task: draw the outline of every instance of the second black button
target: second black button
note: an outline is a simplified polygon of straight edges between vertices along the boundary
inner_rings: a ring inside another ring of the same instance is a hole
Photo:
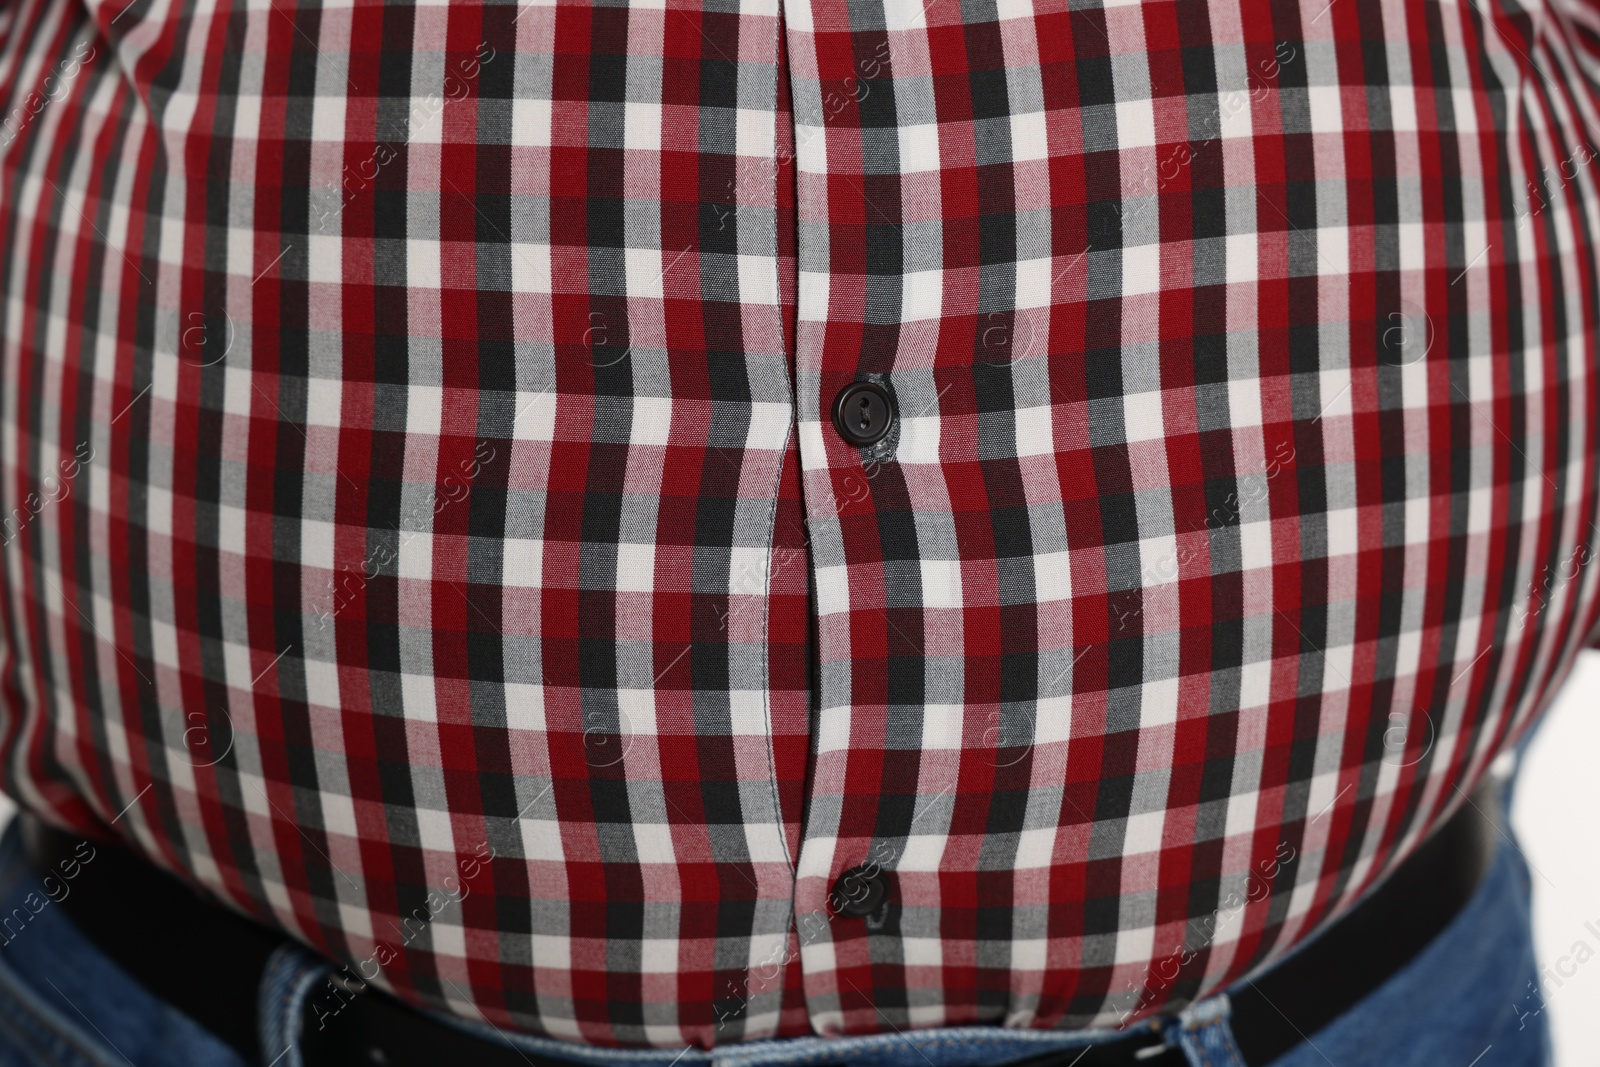
[[[858,381],[845,387],[837,396],[832,413],[836,429],[844,439],[860,448],[878,443],[888,434],[895,417],[891,399],[887,390],[874,382]]]
[[[842,873],[835,883],[830,901],[836,914],[859,918],[874,914],[883,905],[888,893],[884,872],[876,865],[854,867]]]

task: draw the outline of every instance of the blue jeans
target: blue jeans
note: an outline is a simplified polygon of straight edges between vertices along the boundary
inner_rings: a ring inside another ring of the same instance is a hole
[[[1538,979],[1530,926],[1530,884],[1527,865],[1508,841],[1501,848],[1472,899],[1428,948],[1357,1005],[1276,1061],[1273,1067],[1548,1067],[1548,1032],[1536,992]],[[246,1067],[235,1051],[192,1020],[150,994],[81,935],[58,905],[51,903],[23,853],[15,823],[0,840],[0,938],[0,1066],[104,1067]],[[443,1022],[531,1052],[584,1064],[734,1067],[846,1062],[863,1067],[949,1067],[1002,1063],[1055,1050],[1066,1052],[1128,1036],[1110,1032],[1024,1032],[975,1027],[838,1039],[804,1038],[733,1045],[711,1052],[601,1050],[497,1031],[452,1019]],[[299,1067],[295,1036],[302,1007],[332,971],[326,962],[294,947],[274,955],[260,984],[262,1061],[276,1067]],[[1152,1020],[1138,1027],[1152,1042],[1179,1045],[1193,1064],[1220,1067],[1241,1064],[1228,1027],[1226,995],[1204,1000],[1180,1019]]]

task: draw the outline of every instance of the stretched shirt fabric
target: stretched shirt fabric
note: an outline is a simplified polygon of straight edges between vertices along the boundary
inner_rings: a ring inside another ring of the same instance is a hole
[[[600,0],[396,3],[293,0],[0,0],[0,763],[5,791],[54,823],[126,844],[414,1004],[581,1042],[668,1047],[975,1023],[1038,1028],[1111,1026],[1177,1008],[1281,957],[1393,869],[1537,718],[1600,617],[1600,173],[1600,12],[1582,0]],[[832,426],[833,397],[860,379],[888,389],[899,417],[880,444],[856,448]],[[829,902],[842,871],[880,873],[889,902],[864,919]]]

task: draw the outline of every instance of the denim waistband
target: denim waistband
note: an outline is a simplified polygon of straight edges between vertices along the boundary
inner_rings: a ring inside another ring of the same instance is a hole
[[[855,1067],[970,1067],[973,1063],[1002,1064],[1055,1052],[1067,1053],[1105,1044],[1134,1042],[1143,1034],[1149,1048],[1177,1047],[1193,1067],[1246,1067],[1230,1029],[1230,1004],[1225,993],[1197,1003],[1175,1017],[1148,1019],[1123,1030],[1099,1029],[1068,1031],[1023,1030],[991,1026],[950,1027],[869,1035],[829,1037],[811,1036],[743,1042],[711,1049],[622,1049],[586,1046],[552,1038],[507,1032],[491,1024],[428,1013],[434,1020],[483,1040],[583,1067],[795,1067],[843,1063]],[[263,979],[261,1014],[264,1057],[269,1067],[301,1067],[298,1044],[305,1006],[312,993],[332,977],[335,968],[328,961],[296,947],[286,947],[274,956]]]

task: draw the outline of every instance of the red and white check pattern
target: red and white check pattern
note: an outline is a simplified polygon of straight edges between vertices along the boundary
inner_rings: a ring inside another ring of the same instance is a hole
[[[1600,186],[1600,19],[1586,0],[1155,0],[1108,3],[862,0],[689,4],[0,0],[0,776],[22,804],[80,832],[110,834],[413,1003],[580,1042],[662,1046],[982,1023],[1021,1027],[1101,1027],[1179,1007],[1279,958],[1394,867],[1536,718],[1600,616]],[[881,444],[857,450],[831,430],[832,397],[860,378],[890,389],[901,417]],[[834,916],[826,897],[843,870],[881,869],[890,906],[867,919]]]

